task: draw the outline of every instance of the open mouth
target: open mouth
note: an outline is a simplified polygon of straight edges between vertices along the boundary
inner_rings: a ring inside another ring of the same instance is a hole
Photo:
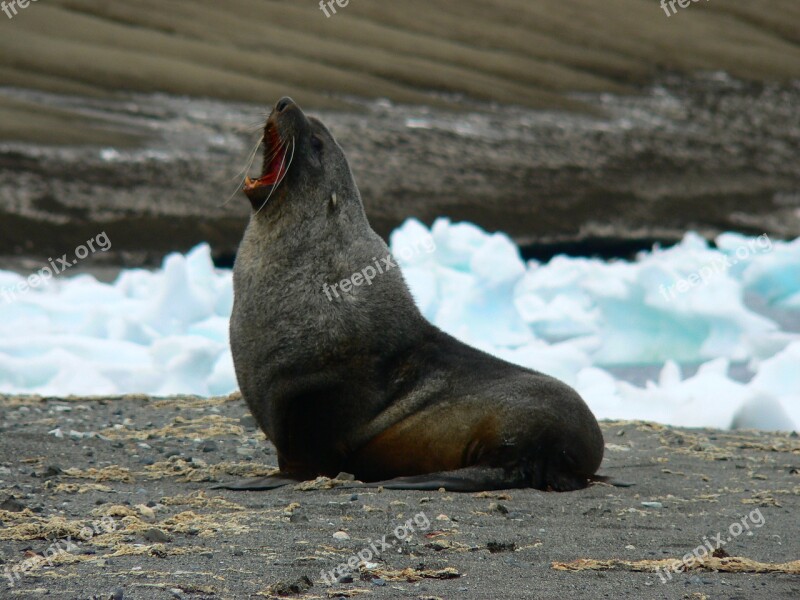
[[[258,179],[245,178],[243,190],[250,200],[262,200],[267,197],[273,186],[281,180],[288,169],[287,158],[288,145],[281,138],[275,126],[269,128],[265,136],[265,144],[262,174]]]

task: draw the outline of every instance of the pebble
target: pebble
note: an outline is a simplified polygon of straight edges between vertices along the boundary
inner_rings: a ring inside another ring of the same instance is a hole
[[[200,450],[205,453],[217,451],[219,447],[217,443],[210,440],[208,440],[203,442],[200,446]]]
[[[140,514],[145,521],[151,522],[155,521],[155,511],[151,508],[143,504],[140,504],[135,506],[136,509]]]
[[[654,508],[659,509],[663,508],[663,504],[661,502],[653,501],[642,501],[641,505],[648,508]]]
[[[21,512],[26,506],[20,502],[15,498],[13,496],[9,496],[8,498],[0,502],[0,509],[5,510],[11,512]]]
[[[254,429],[258,428],[257,420],[251,415],[246,415],[240,418],[240,424],[245,427],[249,428]]]
[[[509,509],[505,505],[498,503],[493,502],[488,505],[488,510],[494,512],[498,512],[502,514],[509,514]]]
[[[124,600],[124,592],[123,588],[120,587],[115,589],[111,596],[111,600]]]
[[[153,543],[167,543],[171,541],[168,535],[159,529],[155,528],[151,528],[144,533],[143,536],[146,541]]]
[[[343,531],[338,531],[333,534],[333,538],[341,541],[350,539],[350,535]]]
[[[303,514],[294,512],[296,513],[292,513],[289,517],[289,521],[292,523],[304,522],[308,522],[309,520],[307,516]]]

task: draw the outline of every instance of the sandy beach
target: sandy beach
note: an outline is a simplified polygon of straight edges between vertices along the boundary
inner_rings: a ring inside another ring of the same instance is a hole
[[[800,590],[800,543],[796,535],[800,493],[800,443],[796,435],[738,431],[688,430],[638,422],[603,422],[607,454],[600,472],[633,485],[625,488],[598,484],[582,491],[558,494],[525,489],[473,494],[330,488],[330,481],[266,492],[237,492],[211,489],[215,483],[268,473],[276,466],[275,448],[265,441],[240,398],[147,397],[50,399],[0,396],[0,549],[4,562],[0,564],[0,595],[5,598],[124,599],[180,598],[237,599],[256,597],[359,598],[795,598]],[[325,575],[369,547],[373,555],[364,565],[326,584]],[[708,541],[715,553],[684,568],[675,565]]]

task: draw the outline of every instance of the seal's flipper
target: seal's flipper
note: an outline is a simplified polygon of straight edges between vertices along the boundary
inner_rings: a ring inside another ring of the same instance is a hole
[[[393,479],[362,484],[366,487],[374,487],[381,486],[386,489],[403,490],[436,490],[443,488],[448,491],[457,492],[474,492],[527,487],[528,483],[521,479],[511,476],[505,469],[499,468],[477,467],[469,467],[461,469],[406,477],[398,477]]]
[[[220,484],[212,487],[212,489],[221,489],[250,491],[261,491],[274,489],[288,485],[296,485],[307,478],[293,476],[279,473],[274,475],[270,476],[249,479],[238,482],[226,483]]]
[[[636,485],[634,482],[628,482],[615,479],[609,476],[595,475],[590,478],[591,482],[603,483],[612,486],[621,488],[625,488],[632,487]]]

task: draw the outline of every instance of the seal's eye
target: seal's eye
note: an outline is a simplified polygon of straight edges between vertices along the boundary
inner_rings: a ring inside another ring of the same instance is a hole
[[[315,135],[311,137],[311,143],[312,147],[315,151],[320,152],[322,149],[323,145],[322,140],[317,136]]]

